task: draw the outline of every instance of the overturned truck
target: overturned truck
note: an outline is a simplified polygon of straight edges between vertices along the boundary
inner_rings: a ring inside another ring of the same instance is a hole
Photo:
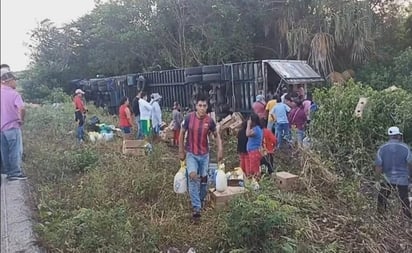
[[[102,78],[91,79],[87,82],[81,82],[81,88],[86,91],[86,99],[93,100],[97,106],[104,107],[111,113],[116,114],[121,97],[128,96],[131,100],[140,90],[149,93],[160,93],[163,98],[161,102],[162,107],[171,108],[175,100],[184,107],[193,108],[195,96],[200,93],[208,94],[210,107],[218,115],[228,111],[249,112],[255,99],[256,95],[279,94],[284,87],[291,89],[295,85],[305,85],[325,81],[322,77],[311,68],[305,61],[291,60],[262,60],[244,62],[202,66],[182,69],[177,69]]]

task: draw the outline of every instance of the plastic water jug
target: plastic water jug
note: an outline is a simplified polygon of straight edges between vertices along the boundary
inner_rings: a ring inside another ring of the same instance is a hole
[[[113,139],[113,132],[109,132],[111,133],[103,133],[101,134],[103,138],[103,140],[108,141],[114,140]]]
[[[183,194],[186,193],[187,189],[186,167],[186,165],[184,161],[181,161],[180,169],[179,170],[176,174],[174,178],[174,192],[179,194]]]
[[[253,178],[251,184],[251,188],[255,191],[259,190],[260,188],[259,184],[258,183],[255,178]]]
[[[227,179],[226,175],[224,171],[224,164],[219,164],[217,173],[216,178],[216,191],[220,192],[224,192],[227,188]]]

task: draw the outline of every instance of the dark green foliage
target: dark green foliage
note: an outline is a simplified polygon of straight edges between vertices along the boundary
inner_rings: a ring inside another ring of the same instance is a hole
[[[375,154],[379,145],[387,140],[387,129],[391,126],[399,126],[404,132],[405,142],[412,143],[412,115],[410,112],[412,108],[412,94],[400,89],[392,92],[381,91],[377,91],[368,86],[359,83],[349,82],[343,87],[333,87],[329,89],[316,90],[314,98],[321,108],[314,115],[313,123],[310,131],[317,144],[317,149],[329,158],[336,161],[337,168],[341,168],[343,173],[353,174],[352,172],[367,174],[373,173],[371,166]],[[369,99],[362,118],[355,117],[355,109],[360,97],[366,97]]]
[[[368,83],[372,87],[376,89],[381,90],[389,87],[393,85],[404,89],[412,92],[412,48],[410,47],[403,51],[397,56],[391,60],[386,62],[372,63],[362,68],[358,75],[358,79],[363,82]]]
[[[232,211],[228,214],[225,223],[226,228],[225,237],[230,248],[240,248],[245,250],[245,252],[275,252],[283,247],[293,247],[290,245],[286,246],[287,241],[284,237],[294,233],[293,227],[295,207],[283,204],[263,194],[261,194],[253,200],[249,199],[239,198],[229,204]]]

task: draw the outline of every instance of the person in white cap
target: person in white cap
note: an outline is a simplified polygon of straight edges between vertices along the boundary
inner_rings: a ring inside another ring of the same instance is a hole
[[[159,103],[162,97],[159,93],[154,93],[151,95],[151,99],[150,103],[152,107],[152,111],[151,116],[153,131],[154,136],[158,136],[160,131],[160,127],[162,122],[162,112]]]
[[[87,109],[82,98],[85,93],[85,92],[80,89],[76,89],[75,92],[75,96],[73,100],[73,102],[75,110],[75,121],[79,123],[78,124],[76,135],[78,142],[81,143],[84,141],[84,126],[86,114]]]
[[[396,188],[401,201],[404,215],[410,219],[412,219],[410,208],[410,203],[408,195],[408,188],[410,172],[412,169],[412,156],[410,148],[407,144],[403,143],[402,139],[403,135],[398,127],[394,126],[388,129],[389,141],[381,146],[378,150],[375,163],[376,167],[376,171],[379,175],[384,174],[384,180],[381,184],[381,188],[378,197],[378,212],[382,213],[386,210],[388,203],[387,199]]]
[[[3,166],[3,172],[7,175],[7,179],[11,181],[16,180],[22,180],[27,178],[22,172],[21,166],[22,162],[22,133],[21,128],[24,123],[25,115],[25,111],[23,99],[16,89],[16,77],[10,70],[9,66],[4,63],[1,67],[1,115],[1,127],[0,131],[1,139],[1,155]]]

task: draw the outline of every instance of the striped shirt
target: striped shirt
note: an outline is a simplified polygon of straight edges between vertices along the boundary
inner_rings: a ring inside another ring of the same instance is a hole
[[[216,131],[216,124],[211,117],[207,115],[201,119],[197,117],[195,112],[194,112],[187,115],[184,121],[183,129],[187,131],[186,151],[195,155],[204,155],[209,153],[209,148],[208,137],[209,133]]]

